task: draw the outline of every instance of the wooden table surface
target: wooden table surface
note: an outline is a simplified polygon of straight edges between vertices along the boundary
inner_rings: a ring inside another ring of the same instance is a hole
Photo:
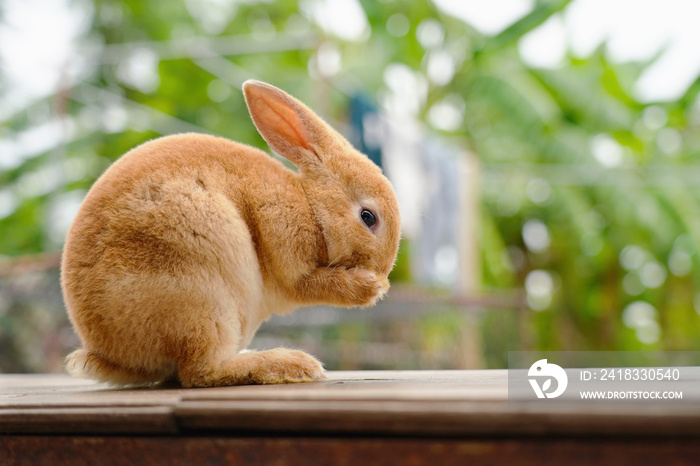
[[[583,404],[554,410],[537,403],[518,405],[508,404],[507,370],[479,370],[475,371],[395,371],[331,372],[327,382],[265,386],[248,386],[199,389],[168,387],[133,389],[114,389],[104,385],[62,375],[0,375],[0,465],[33,463],[60,464],[65,460],[77,465],[82,457],[86,464],[132,464],[133,454],[143,461],[169,458],[170,464],[231,463],[263,463],[272,458],[286,464],[356,464],[367,456],[371,464],[440,458],[451,460],[516,460],[522,463],[547,463],[547,458],[577,462],[636,458],[645,461],[656,458],[678,461],[700,460],[700,403],[697,398],[678,405],[634,404],[601,407]],[[700,393],[695,381],[684,389]]]

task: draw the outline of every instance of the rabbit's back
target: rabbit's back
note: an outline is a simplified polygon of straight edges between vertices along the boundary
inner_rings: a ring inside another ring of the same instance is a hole
[[[101,261],[140,272],[157,271],[172,271],[179,264],[195,265],[198,261],[215,260],[224,253],[232,237],[249,234],[248,228],[230,224],[232,219],[238,219],[246,196],[236,191],[253,190],[250,186],[261,173],[252,166],[260,166],[268,171],[278,163],[265,154],[247,146],[213,136],[189,134],[156,139],[136,148],[117,161],[95,184],[88,194],[68,234],[65,260],[70,262],[74,259],[84,266],[91,266]]]

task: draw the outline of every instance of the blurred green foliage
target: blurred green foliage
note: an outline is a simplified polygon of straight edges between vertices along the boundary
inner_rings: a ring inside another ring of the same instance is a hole
[[[538,1],[534,10],[499,34],[488,38],[458,19],[445,15],[429,1],[360,1],[370,30],[359,40],[342,40],[313,20],[311,1],[234,2],[235,12],[227,17],[225,2],[134,0],[96,0],[86,5],[92,26],[85,39],[85,79],[62,85],[55,95],[36,101],[0,124],[0,139],[10,140],[50,121],[59,121],[66,133],[52,146],[0,168],[0,196],[8,206],[0,219],[0,255],[15,256],[60,248],[69,214],[97,176],[116,158],[142,141],[170,132],[201,130],[265,148],[248,117],[239,84],[252,77],[274,83],[305,101],[333,122],[346,121],[348,93],[362,92],[384,103],[393,90],[387,82],[390,66],[409,74],[424,93],[417,96],[417,117],[442,137],[476,154],[481,162],[481,213],[482,289],[497,296],[501,291],[524,288],[532,313],[486,313],[477,321],[482,353],[489,366],[504,363],[507,350],[700,350],[697,284],[700,279],[700,191],[697,184],[700,150],[699,80],[676,102],[643,105],[631,94],[632,85],[650,63],[610,63],[603,46],[588,58],[570,57],[558,69],[532,69],[518,56],[518,40],[566,7],[569,1]],[[460,341],[460,328],[475,321],[450,313],[418,321],[418,351],[431,347],[443,352]],[[8,282],[3,284],[4,299],[0,301],[0,329],[3,349],[16,348],[20,318],[11,306]],[[350,327],[327,331],[346,341],[362,341],[366,330]],[[408,279],[407,255],[403,249],[394,278]],[[441,74],[431,71],[437,56],[453,68]],[[458,119],[445,120],[445,108]]]

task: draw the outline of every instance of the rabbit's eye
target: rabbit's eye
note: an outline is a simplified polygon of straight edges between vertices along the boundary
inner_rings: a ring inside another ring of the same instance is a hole
[[[372,227],[376,224],[377,220],[374,214],[370,211],[366,209],[363,209],[360,214],[361,218],[366,225],[371,228]]]

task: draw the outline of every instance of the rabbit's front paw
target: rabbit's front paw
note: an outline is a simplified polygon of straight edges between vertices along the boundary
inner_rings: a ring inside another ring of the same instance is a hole
[[[386,292],[389,287],[388,280],[380,278],[373,272],[365,269],[357,268],[350,268],[346,270],[350,277],[350,282],[356,298],[356,304],[363,307],[374,305]]]

